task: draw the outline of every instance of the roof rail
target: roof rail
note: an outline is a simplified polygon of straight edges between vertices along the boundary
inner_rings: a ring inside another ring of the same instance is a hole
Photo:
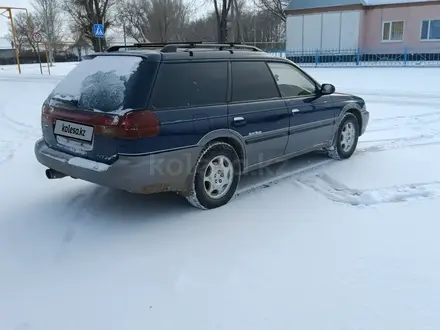
[[[151,48],[155,49],[160,48],[160,51],[168,53],[173,52],[177,52],[177,48],[214,48],[220,50],[246,49],[254,51],[262,52],[262,50],[255,46],[247,45],[239,43],[218,43],[198,41],[196,42],[177,42],[155,43],[138,43],[131,45],[118,45],[109,47],[105,52],[115,52],[121,49],[134,49]]]
[[[162,48],[161,52],[176,52],[178,48],[213,48],[221,50],[245,49],[255,51],[262,52],[262,50],[255,46],[247,45],[239,43],[223,43],[201,42],[186,42],[182,43],[170,43],[166,45]]]
[[[168,43],[135,43],[137,44],[129,45],[118,45],[112,46],[105,50],[105,52],[115,52],[120,50],[121,49],[130,49],[149,48],[162,48]]]

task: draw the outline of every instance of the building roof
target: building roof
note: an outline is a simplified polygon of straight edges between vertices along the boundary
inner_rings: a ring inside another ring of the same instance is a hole
[[[296,10],[302,10],[322,8],[335,7],[353,5],[375,6],[384,5],[396,4],[407,3],[426,2],[439,1],[437,0],[291,0],[289,4],[286,6],[285,10],[291,11]]]
[[[414,3],[425,2],[429,2],[438,1],[436,0],[363,0],[365,1],[365,5],[370,6],[389,5],[394,4],[398,4],[409,3],[407,4]]]
[[[364,4],[362,0],[291,0],[289,4],[286,6],[285,10],[302,10],[309,9],[324,8],[340,6],[355,5],[359,5]]]

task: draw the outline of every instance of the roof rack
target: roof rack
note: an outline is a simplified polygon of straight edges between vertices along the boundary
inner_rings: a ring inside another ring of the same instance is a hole
[[[185,43],[172,43],[168,44],[162,48],[161,52],[176,52],[178,48],[185,48],[189,49],[194,48],[212,48],[222,50],[245,49],[255,51],[262,52],[262,50],[256,46],[246,45],[239,43],[220,43],[200,42],[194,43],[189,42]]]
[[[180,48],[192,49],[195,48],[212,48],[220,50],[228,50],[232,52],[233,49],[243,49],[255,51],[259,52],[263,52],[261,49],[255,46],[247,45],[240,43],[218,43],[198,41],[199,42],[178,42],[156,43],[138,43],[131,45],[122,45],[112,46],[105,51],[108,52],[115,52],[121,49],[129,48],[133,49],[150,48],[161,48],[160,51],[166,53],[176,52]]]
[[[130,49],[149,48],[163,48],[168,43],[135,43],[137,44],[129,45],[118,45],[112,46],[105,50],[105,52],[116,52],[120,50],[121,49]]]

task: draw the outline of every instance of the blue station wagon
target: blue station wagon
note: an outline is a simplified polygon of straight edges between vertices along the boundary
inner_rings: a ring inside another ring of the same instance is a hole
[[[46,176],[50,179],[69,177],[135,193],[152,193],[173,191],[185,196],[192,205],[204,209],[212,209],[226,204],[234,196],[241,174],[323,148],[334,159],[347,159],[355,152],[359,135],[364,133],[369,119],[364,100],[352,95],[336,93],[333,85],[319,83],[289,60],[272,56],[255,47],[238,44],[174,43],[170,44],[137,44],[133,46],[114,46],[83,61],[66,76],[47,98],[42,106],[42,138],[35,143],[35,155],[39,162],[47,167]]]

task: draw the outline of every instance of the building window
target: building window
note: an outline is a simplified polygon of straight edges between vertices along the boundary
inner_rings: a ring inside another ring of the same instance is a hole
[[[394,21],[390,22],[383,22],[382,31],[382,41],[403,41],[404,21]]]
[[[421,32],[421,40],[435,40],[439,41],[440,39],[440,19],[436,19],[438,20],[424,20],[422,21]]]

